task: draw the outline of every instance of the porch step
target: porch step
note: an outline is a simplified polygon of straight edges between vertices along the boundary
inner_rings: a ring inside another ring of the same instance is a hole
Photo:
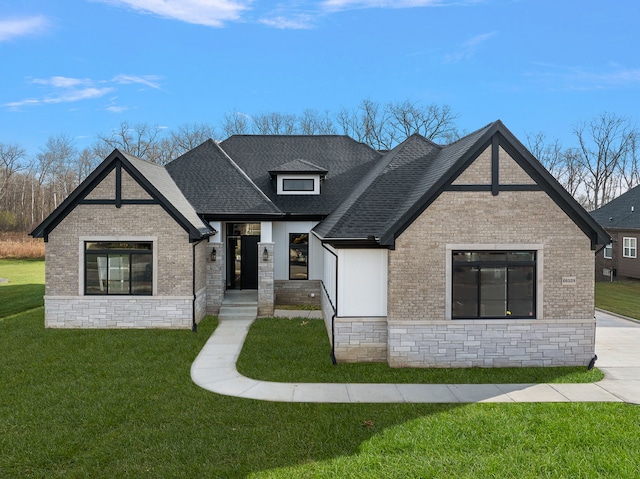
[[[258,310],[257,305],[225,305],[224,303],[220,309],[218,316],[222,319],[229,318],[251,318],[255,319],[257,316],[257,312]]]

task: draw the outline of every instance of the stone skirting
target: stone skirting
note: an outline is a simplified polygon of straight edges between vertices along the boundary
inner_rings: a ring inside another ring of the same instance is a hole
[[[276,305],[308,305],[321,306],[321,280],[274,280],[275,298]]]
[[[207,298],[207,288],[205,287],[196,293],[195,302],[195,317],[196,323],[199,323],[206,314]]]
[[[446,321],[390,321],[388,327],[389,341],[388,362],[391,367],[440,367],[444,368],[489,367],[582,366],[586,366],[594,355],[595,345],[595,320],[452,320]]]
[[[334,353],[337,362],[386,362],[387,358],[387,317],[376,317],[368,318],[364,317],[352,318],[336,317],[334,321],[334,336],[335,344]]]
[[[224,244],[220,243],[207,243],[206,288],[206,314],[218,314],[223,300],[225,288],[224,272],[225,256]],[[212,261],[212,253],[215,248],[216,252],[216,260]]]
[[[268,316],[273,315],[275,295],[274,292],[274,243],[260,242],[258,245],[258,316]],[[266,258],[263,256],[266,249]]]
[[[191,329],[192,325],[193,305],[193,298],[181,296],[124,296],[95,297],[79,296],[75,297],[45,296],[45,327],[50,328],[146,328]]]

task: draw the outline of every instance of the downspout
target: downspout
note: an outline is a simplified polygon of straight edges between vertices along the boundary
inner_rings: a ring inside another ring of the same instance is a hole
[[[326,247],[325,243],[321,243],[324,249],[335,257],[336,261],[335,276],[335,306],[331,301],[330,296],[325,287],[324,282],[322,282],[323,288],[325,292],[333,310],[333,314],[331,318],[331,356],[332,364],[336,366],[337,362],[335,355],[335,319],[337,315],[338,297],[338,256],[333,252]]]
[[[192,253],[192,297],[193,295],[192,304],[192,332],[197,333],[196,310],[196,246],[202,242],[200,241],[193,244]]]

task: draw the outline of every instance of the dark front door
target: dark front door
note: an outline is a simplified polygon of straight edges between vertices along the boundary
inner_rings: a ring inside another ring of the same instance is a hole
[[[242,259],[241,268],[241,289],[258,289],[258,243],[261,237],[257,236],[241,236],[241,255]]]
[[[242,236],[228,238],[227,245],[227,289],[258,289],[258,254],[257,247],[260,237],[253,235],[240,235]]]

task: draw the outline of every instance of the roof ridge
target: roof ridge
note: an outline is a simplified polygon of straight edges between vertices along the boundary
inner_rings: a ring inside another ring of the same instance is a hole
[[[492,122],[491,122],[486,125],[475,130],[459,138],[448,144],[442,145],[444,149],[445,148],[452,146],[459,142],[464,140],[471,136],[476,134],[480,132],[481,131],[488,129],[500,122],[502,122],[500,120],[496,120]]]
[[[282,212],[273,202],[255,183],[247,174],[227,153],[218,143],[214,142],[214,144],[235,169],[246,179],[249,183],[273,208],[275,212],[282,213]]]

